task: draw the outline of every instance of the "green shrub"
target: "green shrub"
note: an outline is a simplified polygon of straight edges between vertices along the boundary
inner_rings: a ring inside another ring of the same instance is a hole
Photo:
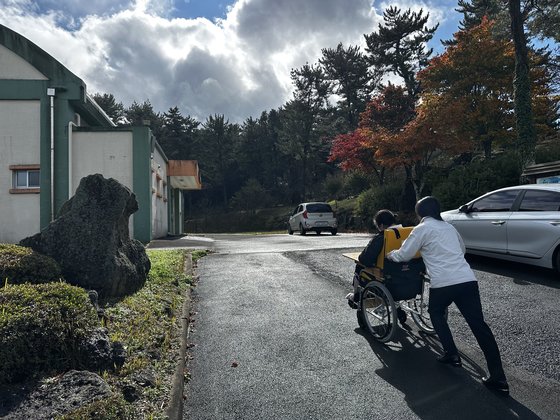
[[[372,220],[374,215],[381,209],[387,209],[396,212],[399,208],[402,192],[402,184],[395,183],[369,189],[359,195],[357,209],[358,214],[362,219],[366,220],[369,226],[373,226]]]
[[[520,180],[520,171],[517,159],[513,154],[505,154],[494,158],[476,161],[450,169],[447,177],[433,186],[432,194],[438,198],[441,204],[443,210],[455,208],[487,192],[504,187],[518,184]]]
[[[556,141],[548,143],[549,144],[537,146],[535,153],[535,163],[537,164],[542,163],[546,163],[555,161],[560,160],[560,136],[556,138]]]
[[[366,174],[362,172],[358,171],[354,171],[345,174],[344,179],[343,191],[346,196],[356,196],[369,188],[373,183],[377,182],[376,178],[370,174]]]
[[[61,277],[61,271],[59,266],[55,260],[49,257],[36,252],[29,248],[11,244],[0,244],[0,279],[3,283],[7,279],[10,284],[17,284],[28,283],[37,284],[58,281]]]
[[[39,285],[6,285],[0,289],[0,383],[13,382],[44,373],[57,372],[80,367],[79,345],[98,325],[97,314],[84,289],[59,282]]]

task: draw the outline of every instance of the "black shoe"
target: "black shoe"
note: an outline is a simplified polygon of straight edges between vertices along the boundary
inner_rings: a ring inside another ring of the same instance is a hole
[[[436,359],[439,362],[445,364],[449,364],[455,367],[460,367],[462,366],[462,362],[460,357],[457,354],[449,355],[446,354]]]
[[[498,391],[500,393],[505,394],[509,394],[509,386],[506,380],[496,380],[490,377],[483,377],[482,379],[482,383],[488,388],[492,390]]]
[[[401,325],[406,323],[407,318],[407,314],[403,309],[399,308],[397,308],[397,317]]]
[[[348,304],[349,305],[351,309],[358,309],[358,304],[352,300],[347,300]]]

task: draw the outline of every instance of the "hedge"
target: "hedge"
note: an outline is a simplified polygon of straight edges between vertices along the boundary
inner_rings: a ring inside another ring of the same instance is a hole
[[[68,369],[78,368],[82,365],[80,345],[99,325],[97,314],[85,290],[60,282],[36,285],[27,284],[19,285],[7,284],[0,288],[0,361],[0,383],[14,382],[47,373],[61,372]]]
[[[29,248],[11,244],[0,244],[0,279],[2,284],[7,280],[11,284],[17,284],[30,283],[37,284],[58,281],[61,277],[61,269],[55,260],[50,257],[36,252]]]

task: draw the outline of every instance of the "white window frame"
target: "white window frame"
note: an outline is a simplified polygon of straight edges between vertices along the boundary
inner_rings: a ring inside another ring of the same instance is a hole
[[[24,193],[26,192],[35,193],[39,192],[40,188],[40,169],[39,165],[10,165],[10,169],[12,172],[12,189],[10,189],[10,193]],[[30,175],[37,173],[37,184],[30,184]],[[23,178],[25,180],[25,184],[19,183],[22,179],[21,175],[24,175]]]

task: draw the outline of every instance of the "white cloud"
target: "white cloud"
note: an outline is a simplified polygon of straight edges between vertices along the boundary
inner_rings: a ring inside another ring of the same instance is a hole
[[[340,42],[346,45],[363,45],[363,34],[376,30],[379,19],[369,0],[239,0],[231,6],[225,19],[212,22],[204,18],[192,19],[169,18],[173,0],[102,0],[85,2],[72,0],[42,0],[40,10],[27,0],[0,0],[0,22],[28,38],[61,62],[87,83],[89,92],[111,93],[126,106],[149,99],[157,111],[163,112],[176,105],[184,115],[190,115],[202,121],[209,115],[223,114],[231,121],[241,121],[250,116],[258,116],[263,111],[279,107],[291,97],[290,69],[316,62],[323,48],[333,48]],[[76,19],[62,23],[60,8],[67,8]]]

